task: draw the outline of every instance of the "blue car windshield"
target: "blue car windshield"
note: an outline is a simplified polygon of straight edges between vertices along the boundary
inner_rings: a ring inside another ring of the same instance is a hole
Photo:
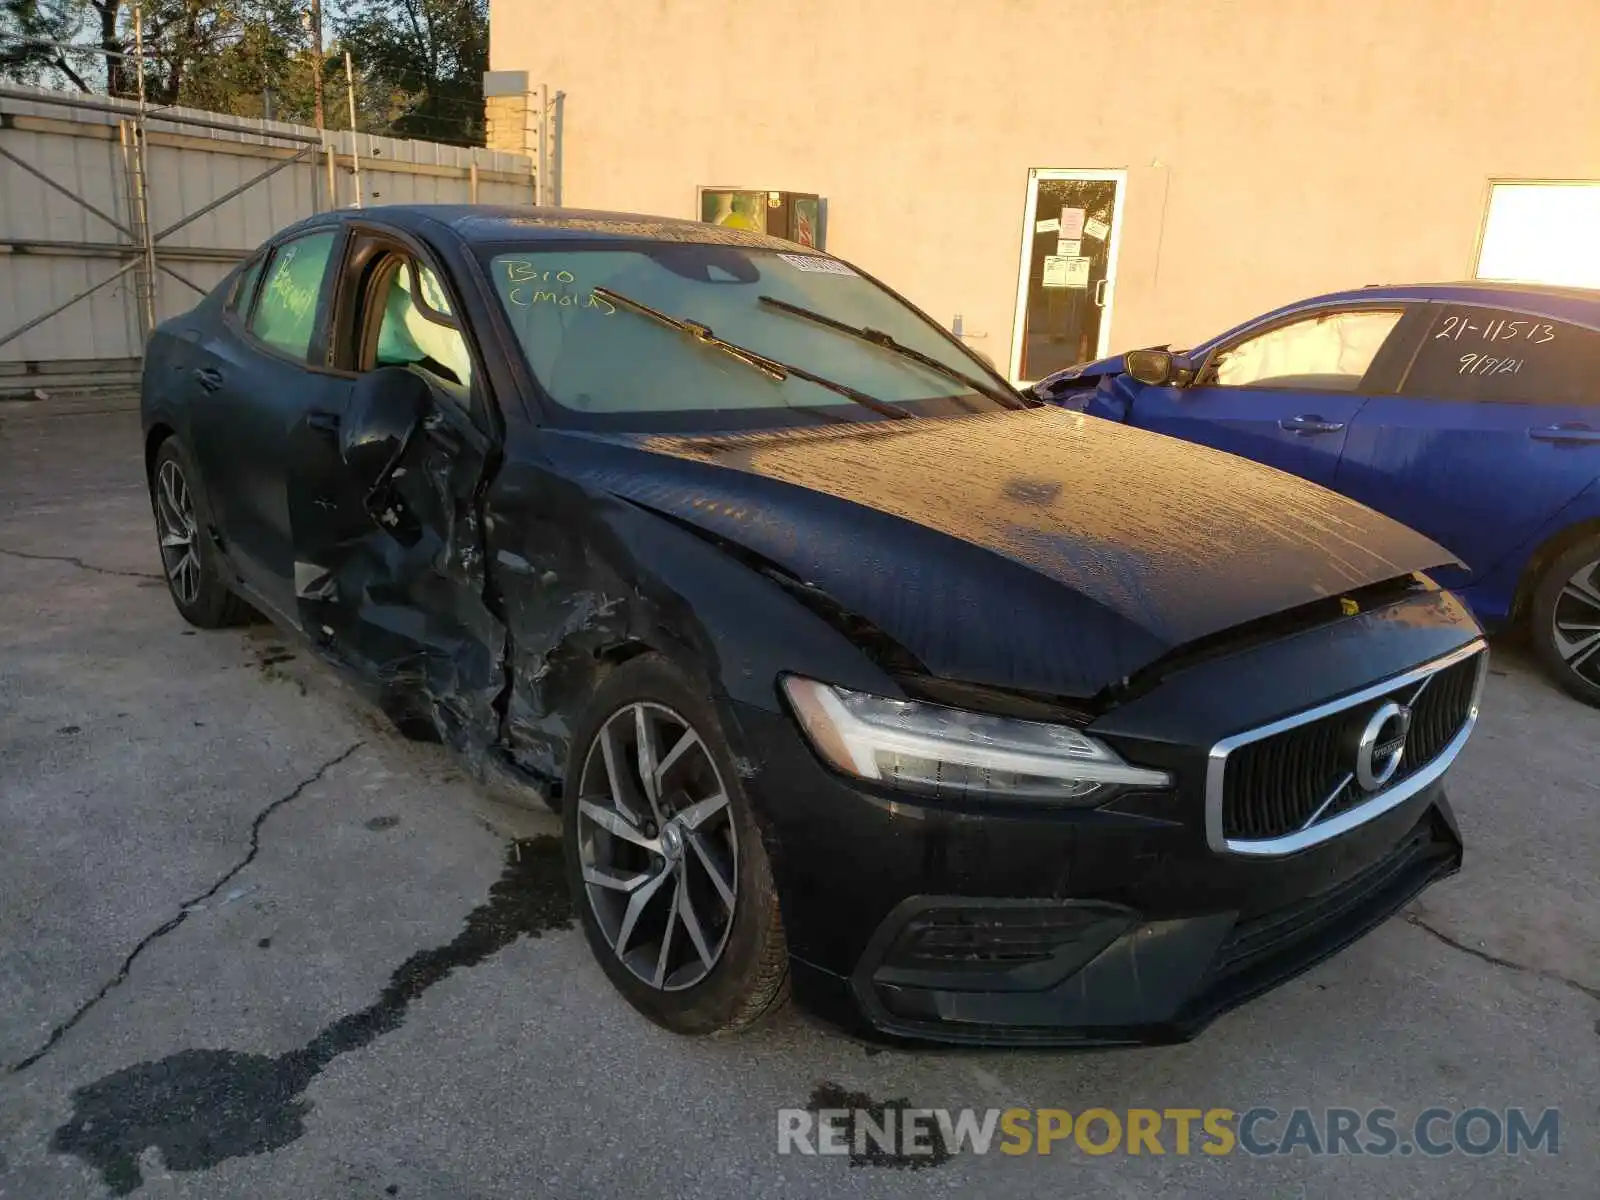
[[[746,415],[853,406],[841,393],[794,375],[780,380],[606,296],[608,290],[677,319],[708,327],[718,338],[767,358],[787,363],[914,413],[993,411],[1004,405],[941,371],[786,310],[769,300],[809,310],[849,326],[875,330],[999,392],[1007,387],[991,370],[894,294],[833,258],[807,253],[699,243],[619,243],[614,241],[507,250],[491,254],[485,263],[501,306],[535,377],[553,401],[576,414],[614,418],[599,423],[612,427],[653,427],[649,417],[696,413]]]

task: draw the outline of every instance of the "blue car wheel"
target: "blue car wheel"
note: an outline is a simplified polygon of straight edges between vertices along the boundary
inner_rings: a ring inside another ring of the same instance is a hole
[[[1574,545],[1549,565],[1537,587],[1532,608],[1532,631],[1537,652],[1562,687],[1587,703],[1600,706],[1600,536],[1591,536]]]

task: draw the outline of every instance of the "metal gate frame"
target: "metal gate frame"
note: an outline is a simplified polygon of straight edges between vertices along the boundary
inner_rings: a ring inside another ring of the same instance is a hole
[[[322,149],[326,160],[330,202],[335,202],[335,153],[322,137],[263,128],[259,129],[148,108],[142,100],[132,104],[108,98],[72,96],[0,86],[0,98],[117,115],[131,223],[126,225],[1,145],[0,156],[110,225],[127,240],[108,243],[3,239],[7,247],[26,251],[127,259],[115,272],[44,313],[0,334],[1,347],[132,272],[135,276],[141,341],[148,338],[155,326],[155,274],[162,271],[202,296],[208,292],[170,265],[169,259],[235,259],[237,252],[168,247],[161,244],[175,232],[260,183]],[[150,122],[251,134],[266,140],[289,143],[300,148],[234,188],[154,233],[149,223],[149,180],[146,162],[146,126]]]

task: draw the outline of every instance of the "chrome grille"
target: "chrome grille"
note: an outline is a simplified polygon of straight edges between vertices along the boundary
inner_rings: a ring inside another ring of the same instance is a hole
[[[1480,641],[1435,662],[1341,700],[1256,731],[1225,740],[1213,750],[1208,781],[1207,833],[1215,849],[1242,853],[1279,854],[1305,848],[1386,811],[1437,778],[1459,750],[1475,719],[1486,654]],[[1397,764],[1378,786],[1363,786],[1356,765],[1363,733],[1374,723],[1388,734],[1384,750],[1402,745]],[[1387,724],[1379,709],[1404,708],[1408,725]]]

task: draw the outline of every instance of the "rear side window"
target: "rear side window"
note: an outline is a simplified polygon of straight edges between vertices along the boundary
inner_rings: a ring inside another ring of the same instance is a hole
[[[1600,332],[1563,323],[1492,308],[1440,305],[1400,392],[1405,395],[1459,401],[1600,405]]]
[[[1365,309],[1356,311],[1332,311],[1284,324],[1247,338],[1219,353],[1204,382],[1212,386],[1298,389],[1324,391],[1356,391],[1402,315],[1398,310],[1377,311]]]
[[[324,277],[336,236],[332,230],[300,237],[279,247],[270,260],[258,300],[250,317],[249,328],[259,340],[296,358],[305,359],[308,354]]]

